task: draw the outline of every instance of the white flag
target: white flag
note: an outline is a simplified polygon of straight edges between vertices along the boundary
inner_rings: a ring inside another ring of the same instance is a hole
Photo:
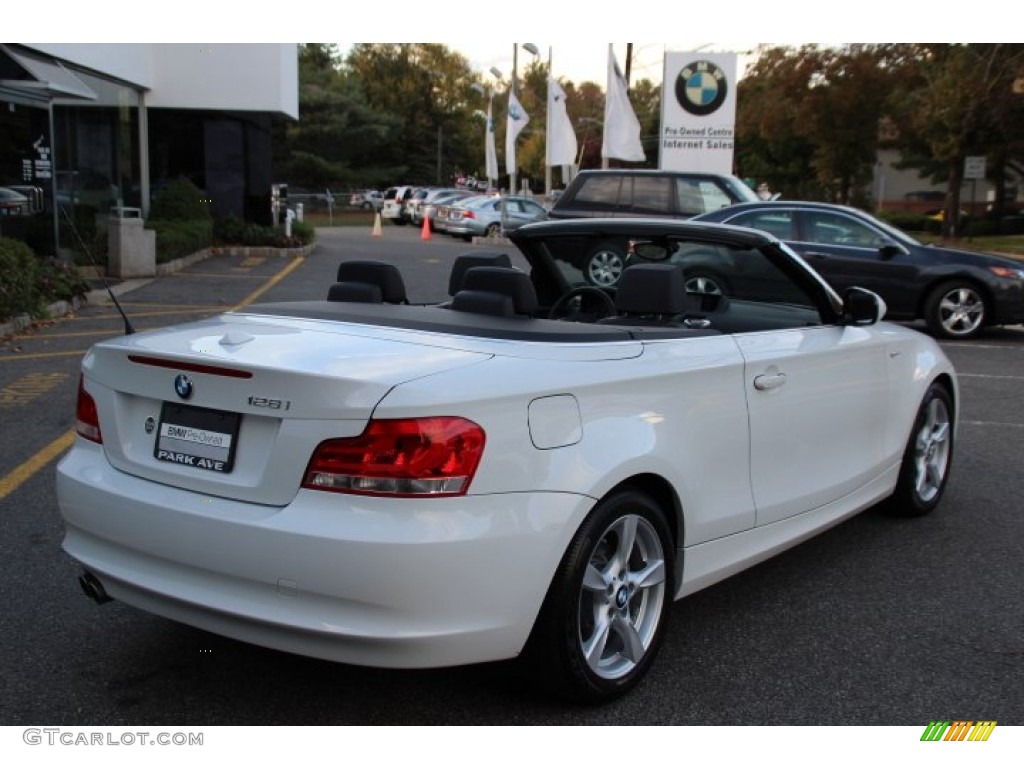
[[[571,165],[576,162],[577,140],[572,124],[567,112],[566,95],[559,82],[549,77],[548,90],[547,117],[548,121],[547,129],[546,165],[550,166],[565,165]]]
[[[529,122],[529,116],[522,107],[514,91],[510,87],[508,105],[506,135],[506,169],[509,174],[517,173],[516,152],[515,146],[518,135]]]
[[[491,96],[488,105],[485,145],[485,152],[486,174],[488,181],[488,186],[492,186],[498,178],[499,173],[496,149],[495,128],[492,115],[493,109],[493,96]]]
[[[629,100],[626,83],[618,67],[611,45],[609,45],[608,78],[604,119],[604,130],[602,153],[602,158],[615,158],[632,161],[645,161],[646,157],[640,139],[641,127]]]

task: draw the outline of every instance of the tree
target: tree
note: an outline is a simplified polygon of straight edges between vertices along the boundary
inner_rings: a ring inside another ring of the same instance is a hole
[[[388,114],[396,124],[395,136],[389,146],[381,149],[380,156],[392,169],[405,169],[393,179],[423,184],[450,184],[456,171],[483,165],[482,139],[483,123],[473,115],[480,107],[480,97],[471,87],[480,80],[471,71],[464,56],[452,52],[443,44],[359,44],[353,47],[342,69],[359,83],[368,105],[375,110]]]
[[[906,165],[924,169],[935,181],[946,180],[947,186],[943,235],[956,235],[959,225],[960,195],[965,159],[970,155],[983,155],[989,158],[1000,202],[1005,199],[1005,170],[1021,159],[1022,145],[1020,121],[1023,116],[1020,100],[1013,98],[1013,82],[1024,70],[1024,45],[999,43],[971,44],[937,44],[920,46],[915,64],[920,85],[903,93],[893,114],[900,130],[902,151]]]
[[[334,47],[322,44],[305,44],[300,47],[299,66],[300,104],[300,119],[285,126],[286,153],[280,164],[291,184],[318,189],[375,184],[391,175],[392,169],[375,164],[374,159],[380,152],[380,148],[391,145],[398,123],[393,117],[373,109],[366,104],[357,81],[343,75],[338,68],[338,56]]]

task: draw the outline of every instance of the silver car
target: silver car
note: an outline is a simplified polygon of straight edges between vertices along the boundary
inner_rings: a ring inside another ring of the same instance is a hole
[[[510,197],[480,196],[465,200],[449,209],[444,229],[448,234],[470,240],[474,237],[496,237],[505,232],[513,231],[524,224],[547,219],[547,210],[530,197]]]

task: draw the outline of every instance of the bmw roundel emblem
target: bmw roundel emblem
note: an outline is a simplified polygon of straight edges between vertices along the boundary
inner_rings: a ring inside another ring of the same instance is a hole
[[[709,115],[721,107],[728,95],[728,84],[724,70],[715,63],[705,60],[699,60],[689,64],[680,71],[675,84],[675,95],[681,107],[691,114],[699,116]]]
[[[174,382],[174,387],[177,394],[181,399],[186,400],[192,396],[193,390],[193,385],[189,377],[183,374],[176,375]]]

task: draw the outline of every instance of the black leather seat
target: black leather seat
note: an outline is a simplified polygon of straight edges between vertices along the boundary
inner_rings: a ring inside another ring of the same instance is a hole
[[[366,260],[355,260],[340,263],[337,274],[337,282],[331,286],[328,292],[328,301],[349,301],[371,303],[407,304],[406,290],[401,274],[396,266],[387,262]]]
[[[514,267],[478,266],[467,269],[463,277],[462,287],[454,296],[450,304],[452,310],[506,317],[531,317],[538,311],[538,301],[535,289],[527,274]]]

